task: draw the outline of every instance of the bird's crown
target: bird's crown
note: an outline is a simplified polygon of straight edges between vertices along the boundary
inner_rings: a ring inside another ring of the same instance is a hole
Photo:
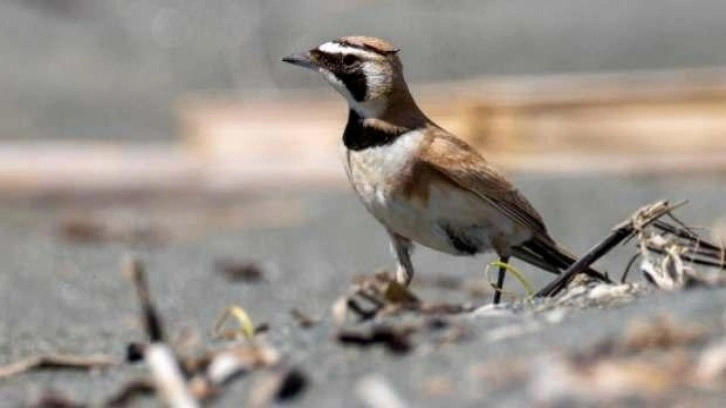
[[[397,48],[390,43],[382,39],[368,36],[346,36],[337,40],[337,43],[347,46],[359,48],[379,53],[384,55],[396,53],[401,50]]]

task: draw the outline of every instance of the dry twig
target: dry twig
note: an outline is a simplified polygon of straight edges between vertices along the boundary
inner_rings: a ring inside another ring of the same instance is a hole
[[[298,309],[293,309],[289,311],[291,315],[296,321],[301,328],[306,329],[310,328],[316,325],[320,322],[320,318],[315,318],[310,316]]]
[[[388,272],[382,272],[369,277],[362,278],[351,289],[348,295],[343,296],[334,303],[332,310],[334,320],[339,324],[345,322],[348,312],[352,312],[362,321],[368,320],[378,317],[393,315],[406,311],[415,312],[426,315],[439,315],[464,313],[474,310],[473,306],[469,304],[431,303],[420,300],[410,289],[400,285]]]
[[[167,405],[176,408],[190,408],[197,407],[198,403],[189,389],[174,352],[169,346],[165,344],[161,321],[152,301],[142,263],[136,258],[127,259],[124,265],[124,271],[134,284],[142,310],[142,318],[148,335],[152,343],[143,349],[144,359],[151,370],[156,388],[163,398]]]
[[[147,334],[152,342],[161,342],[164,338],[162,327],[159,316],[153,304],[149,290],[143,265],[139,259],[131,257],[125,260],[123,268],[125,275],[130,279],[134,286],[142,309],[142,318]]]
[[[653,204],[642,207],[628,220],[616,226],[612,232],[608,236],[595,246],[584,256],[572,265],[562,274],[552,282],[535,294],[539,297],[550,296],[554,296],[564,289],[576,275],[584,271],[588,267],[619,244],[661,217],[684,203],[671,205],[666,201],[660,201]]]
[[[657,220],[648,228],[638,230],[639,255],[641,259],[641,269],[646,279],[660,289],[679,289],[683,287],[695,285],[718,286],[726,284],[726,276],[723,272],[726,268],[726,249],[722,246],[718,246],[699,236],[697,232],[669,213],[669,217],[674,224],[664,220]],[[708,270],[702,267],[713,268]]]
[[[5,378],[38,369],[57,369],[61,368],[85,370],[111,367],[120,364],[120,361],[114,357],[102,355],[90,356],[84,356],[57,354],[47,354],[49,355],[34,356],[0,367],[0,378]]]

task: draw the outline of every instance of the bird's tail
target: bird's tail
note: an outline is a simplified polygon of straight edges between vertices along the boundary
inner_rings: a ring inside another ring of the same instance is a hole
[[[576,262],[577,258],[570,251],[558,244],[553,240],[545,238],[536,237],[512,249],[512,255],[517,258],[542,269],[555,274],[559,274]],[[592,268],[589,267],[582,271],[591,276],[606,281],[610,281],[605,275]]]

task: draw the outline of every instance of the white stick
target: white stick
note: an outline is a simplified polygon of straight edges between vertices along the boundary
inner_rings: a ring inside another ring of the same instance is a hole
[[[166,404],[170,407],[175,408],[194,408],[199,407],[199,403],[195,400],[187,386],[174,354],[167,345],[159,343],[153,343],[145,350],[145,359],[152,373],[156,386],[157,390],[161,395]]]

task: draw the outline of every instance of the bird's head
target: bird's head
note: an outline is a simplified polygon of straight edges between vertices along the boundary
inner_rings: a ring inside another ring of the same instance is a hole
[[[375,118],[380,116],[386,111],[391,100],[396,92],[408,92],[403,79],[401,64],[397,54],[399,50],[386,41],[377,38],[361,36],[349,36],[325,43],[308,51],[290,55],[282,59],[285,62],[318,71],[348,102],[351,108],[364,118]]]

